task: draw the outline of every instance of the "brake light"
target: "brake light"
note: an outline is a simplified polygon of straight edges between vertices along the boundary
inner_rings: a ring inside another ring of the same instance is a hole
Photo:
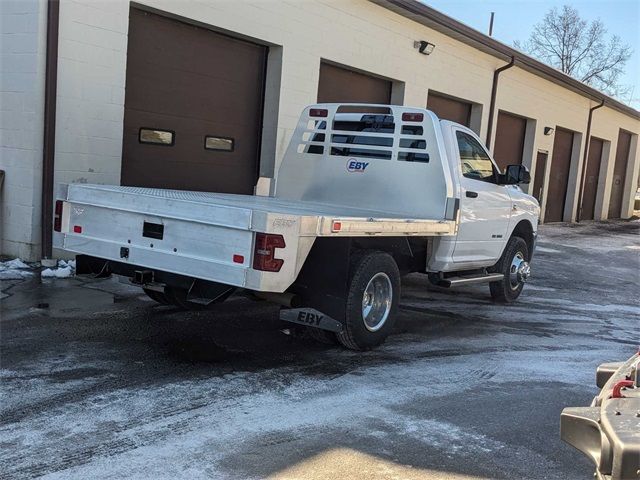
[[[82,226],[75,225],[73,228],[74,233],[81,234],[82,232]]]
[[[58,199],[55,203],[54,224],[54,231],[59,232],[61,232],[62,223],[63,205],[63,201]]]
[[[328,115],[328,110],[326,109],[322,109],[312,108],[311,110],[310,108],[309,116],[314,117],[327,117]]]
[[[285,260],[281,259],[275,258],[275,249],[280,248],[285,248],[286,244],[283,236],[278,234],[256,233],[253,265],[253,269],[258,270],[272,272],[279,272]]]
[[[424,117],[423,113],[406,112],[402,114],[402,121],[413,122],[422,122]]]

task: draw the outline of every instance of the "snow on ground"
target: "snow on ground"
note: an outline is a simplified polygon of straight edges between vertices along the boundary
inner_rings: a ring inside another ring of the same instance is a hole
[[[0,280],[15,280],[24,279],[33,275],[32,267],[21,260],[22,259],[17,258],[9,261],[0,262]]]
[[[56,268],[47,268],[40,273],[43,278],[67,278],[71,277],[75,274],[75,270],[76,264],[75,260],[67,261],[63,260],[59,260]]]
[[[596,391],[593,371],[600,362],[623,360],[637,349],[638,288],[638,250],[625,247],[638,244],[637,231],[622,222],[609,225],[559,226],[541,227],[541,248],[534,259],[534,277],[517,303],[505,307],[491,302],[484,286],[448,291],[431,288],[424,276],[410,275],[403,280],[403,297],[396,331],[384,345],[372,351],[358,353],[282,335],[272,321],[276,311],[266,303],[239,298],[210,312],[186,312],[140,300],[140,292],[108,279],[87,283],[78,278],[52,282],[23,282],[4,303],[0,411],[0,478],[99,478],[334,479],[439,479],[502,478],[570,480],[589,477],[594,470],[587,458],[559,440],[558,422],[563,407],[588,405]],[[27,308],[45,301],[50,304],[46,310]],[[56,269],[73,269],[67,261]]]

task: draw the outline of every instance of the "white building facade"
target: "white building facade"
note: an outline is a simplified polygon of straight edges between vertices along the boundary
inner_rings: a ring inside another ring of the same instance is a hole
[[[2,56],[0,169],[5,171],[1,218],[2,253],[31,260],[53,255],[47,242],[55,184],[79,182],[153,186],[168,188],[266,194],[303,107],[321,100],[403,104],[432,108],[439,116],[467,124],[487,139],[499,164],[522,163],[530,168],[533,180],[528,190],[540,199],[544,222],[630,217],[638,181],[640,113],[413,0],[326,0],[300,1],[268,0],[208,1],[145,0],[134,3],[122,0],[25,0],[0,2]],[[414,43],[424,41],[435,46],[430,55],[420,54]]]

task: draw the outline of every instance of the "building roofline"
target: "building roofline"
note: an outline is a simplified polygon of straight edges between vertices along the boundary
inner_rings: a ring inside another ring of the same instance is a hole
[[[515,65],[534,74],[571,90],[590,99],[602,102],[609,107],[640,120],[640,111],[623,103],[592,87],[497,40],[416,0],[369,0],[372,2],[409,19],[433,29],[493,56],[508,61],[515,57]]]

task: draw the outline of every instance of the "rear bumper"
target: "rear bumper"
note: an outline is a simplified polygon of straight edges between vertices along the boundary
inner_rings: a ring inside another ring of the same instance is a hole
[[[84,255],[77,255],[76,260],[76,275],[93,275],[99,277],[105,277],[113,274],[129,278],[133,284],[157,290],[167,287],[186,290],[191,297],[213,300],[235,288],[234,286],[173,273],[148,268],[141,266]]]

